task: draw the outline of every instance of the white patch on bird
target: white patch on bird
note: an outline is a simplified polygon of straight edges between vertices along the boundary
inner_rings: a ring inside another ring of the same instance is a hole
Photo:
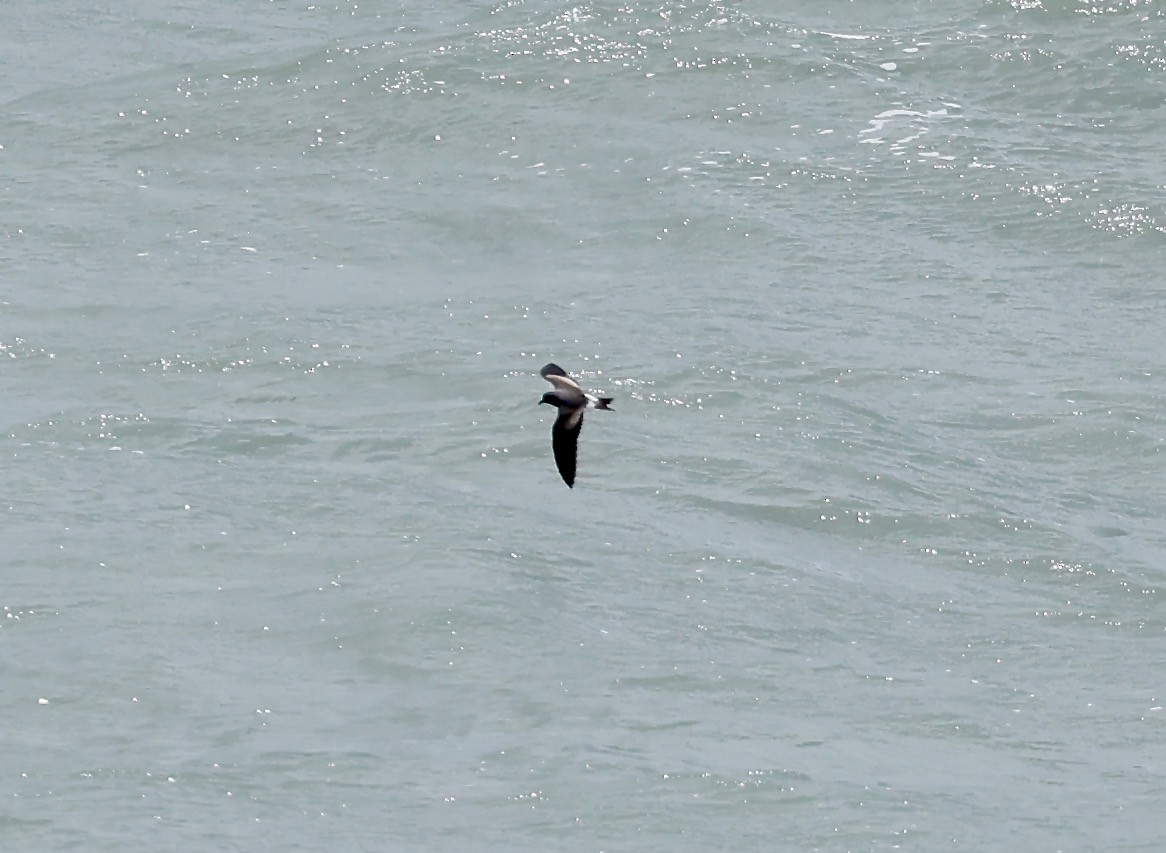
[[[553,375],[549,375],[544,378],[554,386],[554,393],[562,399],[569,401],[577,400],[583,393],[579,385],[568,377]]]

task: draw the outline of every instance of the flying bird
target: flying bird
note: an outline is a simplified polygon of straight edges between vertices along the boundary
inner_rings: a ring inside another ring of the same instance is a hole
[[[609,409],[613,398],[596,397],[583,391],[579,384],[555,363],[549,363],[540,370],[540,375],[552,384],[553,390],[543,394],[540,404],[554,405],[558,411],[552,430],[552,445],[555,461],[560,474],[567,486],[573,488],[576,472],[578,438],[581,430],[584,411],[589,408]]]

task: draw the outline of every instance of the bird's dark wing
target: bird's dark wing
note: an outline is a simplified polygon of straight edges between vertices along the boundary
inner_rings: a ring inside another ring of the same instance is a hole
[[[557,467],[565,483],[572,488],[575,479],[577,458],[577,446],[583,418],[583,408],[575,410],[560,409],[552,429],[552,440],[553,452]]]
[[[568,377],[568,374],[559,366],[553,363],[549,363],[540,370],[540,375],[544,378],[552,375],[559,376]]]

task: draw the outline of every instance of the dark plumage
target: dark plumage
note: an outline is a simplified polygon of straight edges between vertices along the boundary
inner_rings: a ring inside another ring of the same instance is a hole
[[[540,404],[549,404],[557,407],[558,413],[552,429],[552,448],[557,468],[565,483],[573,488],[577,466],[577,448],[584,412],[587,408],[609,409],[613,398],[601,398],[588,394],[561,368],[552,362],[541,368],[540,375],[554,386],[553,390],[543,394]]]

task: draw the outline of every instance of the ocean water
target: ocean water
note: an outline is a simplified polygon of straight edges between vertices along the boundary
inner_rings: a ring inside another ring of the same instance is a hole
[[[1166,832],[1166,496],[1162,479],[1166,418],[1166,13],[1140,0],[971,2],[465,2],[161,3],[11,5],[0,11],[0,449],[1,847],[5,850],[1161,850]],[[538,367],[553,359],[616,403],[587,417],[573,491],[555,473]]]

